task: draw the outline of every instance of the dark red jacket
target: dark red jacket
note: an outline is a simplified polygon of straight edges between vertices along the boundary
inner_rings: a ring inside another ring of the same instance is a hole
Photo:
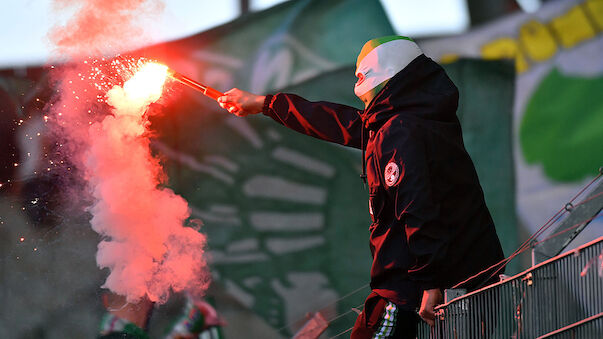
[[[391,79],[364,111],[343,105],[326,102],[310,102],[296,95],[281,93],[267,96],[264,106],[264,113],[280,123],[299,132],[328,141],[357,148],[366,147],[366,170],[369,187],[372,222],[369,228],[373,262],[371,270],[371,287],[378,294],[401,305],[418,306],[421,289],[448,288],[503,259],[503,253],[473,164],[464,146],[459,122],[457,118],[458,90],[439,65],[422,54]],[[485,274],[461,287],[470,289],[478,287],[490,274]]]

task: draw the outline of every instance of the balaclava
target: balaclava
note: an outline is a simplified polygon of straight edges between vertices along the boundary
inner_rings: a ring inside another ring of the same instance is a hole
[[[358,79],[355,85],[354,91],[356,95],[364,102],[366,107],[392,77],[404,68],[417,57],[423,53],[416,43],[410,38],[401,36],[386,36],[368,41],[363,47],[357,59],[356,68],[356,75]]]

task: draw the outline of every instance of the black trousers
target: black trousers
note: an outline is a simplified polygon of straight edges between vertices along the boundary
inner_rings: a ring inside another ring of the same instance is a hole
[[[387,300],[372,292],[366,299],[363,310],[357,318],[351,334],[351,339],[389,338],[404,339],[415,339],[417,334],[417,326],[419,319],[418,314],[413,310],[399,306]]]

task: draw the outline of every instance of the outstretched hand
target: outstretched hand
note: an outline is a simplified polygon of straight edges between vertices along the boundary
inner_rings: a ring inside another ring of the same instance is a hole
[[[228,110],[229,112],[238,116],[245,116],[251,114],[257,114],[262,112],[265,96],[257,95],[235,88],[233,88],[217,99],[220,106]]]
[[[443,302],[443,297],[440,289],[432,289],[428,290],[424,290],[419,313],[421,318],[431,326],[433,327],[435,324],[435,307]]]

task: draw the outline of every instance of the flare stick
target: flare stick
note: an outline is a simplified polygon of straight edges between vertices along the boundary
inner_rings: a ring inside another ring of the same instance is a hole
[[[170,70],[169,76],[175,80],[191,88],[196,90],[209,97],[215,100],[224,95],[223,93],[211,87],[204,85],[189,78],[177,72]]]

